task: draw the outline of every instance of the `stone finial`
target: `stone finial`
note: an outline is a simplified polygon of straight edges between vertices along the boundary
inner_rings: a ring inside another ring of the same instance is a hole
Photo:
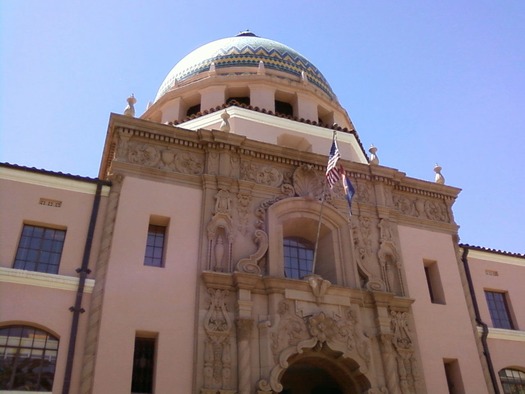
[[[376,153],[378,149],[372,144],[369,149],[369,151],[371,155],[369,164],[372,165],[378,165],[379,163],[379,159]]]
[[[212,62],[209,69],[209,75],[216,75],[216,66],[214,62]]]
[[[227,111],[226,108],[223,113],[221,115],[222,121],[219,128],[221,131],[228,132],[230,131],[230,125],[228,119],[229,121],[230,116]]]
[[[303,84],[308,84],[308,80],[307,75],[304,70],[302,71],[301,72],[301,80]]]
[[[134,104],[136,104],[137,100],[135,99],[134,94],[131,94],[131,96],[127,98],[127,102],[128,104],[125,109],[124,111],[124,115],[134,117],[135,115],[135,111]]]
[[[445,179],[441,173],[442,167],[437,164],[434,167],[434,172],[436,173],[435,178],[435,183],[442,184],[446,183],[445,182]]]
[[[258,66],[257,74],[260,75],[265,75],[265,66],[263,61],[261,60],[260,59]]]

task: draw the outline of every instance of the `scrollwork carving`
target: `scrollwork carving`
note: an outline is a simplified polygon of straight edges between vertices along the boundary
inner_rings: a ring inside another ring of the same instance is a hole
[[[259,229],[255,231],[254,240],[258,247],[257,251],[249,257],[242,259],[237,263],[236,270],[242,272],[260,275],[263,272],[257,262],[264,256],[268,249],[268,235],[262,230]]]

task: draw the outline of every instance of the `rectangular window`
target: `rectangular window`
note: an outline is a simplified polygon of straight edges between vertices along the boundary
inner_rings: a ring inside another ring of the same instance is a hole
[[[132,393],[153,393],[154,372],[155,356],[155,350],[156,340],[153,338],[146,338],[136,337],[135,339],[134,352],[132,378]]]
[[[443,289],[438,268],[437,262],[433,261],[424,261],[424,270],[425,274],[430,297],[432,303],[441,304],[445,304],[445,298]]]
[[[144,265],[151,266],[160,267],[164,267],[164,255],[166,232],[166,226],[150,224],[148,230],[147,242],[144,261]]]
[[[464,394],[465,392],[464,387],[462,381],[461,374],[458,361],[457,359],[444,359],[443,361],[449,394]]]
[[[14,263],[13,268],[39,272],[57,274],[58,272],[66,231],[62,230],[30,225],[24,225],[20,239]]]
[[[485,295],[491,317],[492,323],[494,328],[513,329],[515,328],[512,322],[510,311],[507,301],[507,293],[494,291],[485,291]]]

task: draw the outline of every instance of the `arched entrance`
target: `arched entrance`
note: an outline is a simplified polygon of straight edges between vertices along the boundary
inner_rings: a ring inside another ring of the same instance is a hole
[[[370,384],[368,380],[359,370],[359,365],[353,360],[342,357],[342,353],[332,350],[325,344],[305,351],[301,354],[295,354],[288,359],[289,366],[282,375],[280,382],[283,387],[281,394],[359,394],[370,388]]]

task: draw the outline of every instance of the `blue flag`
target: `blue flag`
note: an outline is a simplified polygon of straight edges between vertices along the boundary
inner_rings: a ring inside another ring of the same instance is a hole
[[[346,173],[342,166],[340,166],[339,169],[340,174],[341,174],[343,186],[346,198],[349,206],[350,214],[351,216],[351,205],[352,199],[355,193],[355,190],[351,182],[346,175]]]

